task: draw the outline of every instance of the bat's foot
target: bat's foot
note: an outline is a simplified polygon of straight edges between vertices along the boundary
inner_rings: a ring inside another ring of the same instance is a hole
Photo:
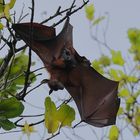
[[[49,94],[50,95],[53,91],[54,90],[50,89]]]
[[[50,80],[49,79],[48,84],[50,88],[49,94],[51,94],[53,91],[62,90],[64,89],[64,86],[60,81],[56,80]]]
[[[64,88],[64,86],[60,81],[56,80],[53,80],[45,79],[41,81],[42,84],[47,83],[48,83],[48,84],[50,88],[49,95],[54,91],[61,90],[65,89]]]

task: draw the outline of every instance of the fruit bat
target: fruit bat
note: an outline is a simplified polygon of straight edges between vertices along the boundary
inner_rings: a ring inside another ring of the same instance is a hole
[[[117,112],[120,104],[120,100],[117,95],[118,91],[118,82],[110,80],[106,78],[97,72],[90,64],[89,60],[85,56],[80,56],[73,46],[73,35],[72,37],[73,28],[69,21],[69,17],[66,21],[62,30],[57,36],[54,28],[43,25],[36,23],[25,23],[13,24],[13,28],[18,36],[25,41],[25,42],[40,58],[44,64],[46,68],[50,74],[50,79],[47,81],[50,88],[50,94],[53,90],[57,90],[65,88],[73,98],[78,108],[81,117],[81,121],[85,122],[91,125],[98,127],[102,127],[115,124]]]

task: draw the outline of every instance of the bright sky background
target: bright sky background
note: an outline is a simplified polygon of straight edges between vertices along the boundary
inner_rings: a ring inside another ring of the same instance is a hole
[[[92,0],[89,2],[94,2],[95,7],[96,11],[96,17],[109,14],[109,26],[107,32],[107,43],[112,49],[121,50],[125,56],[125,52],[130,45],[127,36],[127,32],[128,28],[133,27],[140,28],[140,1],[138,0]],[[84,55],[92,61],[97,58],[100,54],[99,47],[97,43],[91,39],[89,32],[89,21],[85,18],[84,9],[81,10],[71,17],[71,23],[74,28],[73,37],[74,46],[78,52],[82,55]],[[62,6],[62,8],[67,8],[72,2],[72,0],[35,0],[36,9],[35,13],[35,17],[34,21],[39,22],[45,19],[45,15],[42,15],[43,12],[47,12],[47,16],[48,16],[54,13],[58,7],[58,6]],[[44,112],[43,107],[45,98],[48,94],[48,86],[44,85],[26,98],[27,102],[32,104],[41,108],[36,109],[28,105],[28,107],[24,114],[38,114]],[[100,133],[107,133],[100,130],[94,127],[88,126],[83,128],[76,128],[75,130],[77,137],[74,137],[72,134],[75,132],[72,130],[67,129],[63,129],[62,135],[60,135],[52,140],[65,140],[66,138],[64,133],[68,134],[69,137],[73,140],[97,140],[94,136],[93,129]],[[25,13],[31,11],[27,8],[30,6],[31,0],[17,0],[14,10],[15,10],[17,15],[19,15],[22,7],[24,2],[25,5]],[[19,140],[21,135],[23,138],[21,139],[25,140],[28,138],[20,133],[12,133],[14,134],[0,135],[0,140],[7,140],[11,138],[13,140]],[[102,34],[106,24],[107,20],[98,26],[99,31],[99,35],[102,39]],[[33,58],[36,62],[36,67],[33,69],[41,67],[42,63],[36,55],[34,55]],[[60,93],[53,93],[53,98],[55,101],[57,97],[63,98],[65,94],[58,92]],[[36,133],[31,136],[31,140],[39,140],[40,138],[37,133]],[[42,137],[45,128],[40,124],[38,128]],[[126,134],[127,140],[132,140],[132,138],[128,131]],[[44,70],[44,75],[36,82],[40,82],[47,74]],[[82,0],[77,0],[77,5],[81,5],[80,4]],[[58,33],[61,29],[63,24],[57,29]],[[30,17],[23,21],[29,22]],[[48,24],[49,25],[55,21]],[[68,94],[66,93],[66,94],[68,98]],[[75,107],[73,103],[71,104]],[[33,120],[36,121],[38,120]]]

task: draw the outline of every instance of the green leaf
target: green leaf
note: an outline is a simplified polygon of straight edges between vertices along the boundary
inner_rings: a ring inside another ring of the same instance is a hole
[[[4,128],[3,129],[8,131],[14,128],[16,128],[15,124],[7,119],[3,120],[0,119],[0,127]]]
[[[137,47],[140,46],[140,30],[135,28],[130,28],[132,29],[129,29],[127,33],[128,33],[128,37],[131,43]]]
[[[129,90],[127,89],[123,89],[119,92],[119,96],[125,98],[129,96],[130,94]]]
[[[17,85],[24,85],[25,81],[25,76],[23,76],[25,75],[21,76],[18,78],[14,80],[14,83]]]
[[[52,102],[50,97],[47,97],[45,100],[45,125],[48,130],[48,133],[52,133],[52,134],[56,132],[58,130],[59,126],[59,121],[57,119],[57,110],[55,105],[54,102]]]
[[[129,81],[127,82],[132,82],[136,83],[138,80],[138,78],[134,76],[128,76],[127,80]]]
[[[118,116],[123,114],[124,112],[123,108],[121,107],[120,107],[117,114]]]
[[[1,13],[3,13],[4,10],[3,0],[0,0],[0,15],[1,15]],[[2,17],[0,16],[0,17]]]
[[[71,126],[71,125],[73,121],[74,119],[75,121],[75,113],[74,109],[69,106],[65,104],[63,104],[59,109],[57,115],[58,120],[61,122],[61,126]]]
[[[99,60],[100,63],[105,67],[110,65],[111,63],[110,58],[108,56],[102,55]]]
[[[124,108],[128,111],[130,111],[132,105],[131,104],[126,102],[126,108]],[[130,120],[129,119],[129,121],[130,121]]]
[[[139,108],[135,114],[134,118],[135,120],[134,121],[136,126],[140,126],[140,110]]]
[[[109,135],[109,140],[118,140],[119,136],[119,130],[117,126],[113,126],[110,128]]]
[[[8,97],[9,93],[13,94],[14,95],[16,94],[17,90],[21,89],[24,85],[25,81],[25,71],[27,70],[28,64],[28,57],[29,59],[28,55],[25,54],[25,50],[22,51],[16,55],[13,61],[12,60],[12,65],[11,70],[10,67],[11,66],[8,66],[7,71],[9,70],[10,68],[10,73],[9,74],[7,85],[5,89],[1,91],[0,90],[1,95],[5,96],[3,97]],[[32,83],[36,81],[36,77],[34,73],[31,73],[29,77],[29,83]],[[0,59],[0,65],[3,60],[4,59]],[[33,62],[32,64],[34,64]]]
[[[14,7],[16,0],[11,0],[9,4],[10,9],[12,9]]]
[[[95,60],[92,62],[92,67],[96,70],[101,74],[105,73],[104,72],[101,66],[99,61]]]
[[[29,78],[31,82],[32,83],[36,81],[36,78],[35,73],[31,73],[29,77]]]
[[[25,80],[24,71],[26,71],[28,66],[28,59],[29,59],[28,55],[24,54],[24,51],[22,52],[17,55],[16,56],[14,60],[13,65],[11,69],[10,78],[13,79],[16,77],[18,77],[15,81],[14,79],[14,83],[17,85],[24,85]],[[36,80],[35,75],[34,73],[31,73],[29,79],[30,77],[31,82],[37,81]],[[18,75],[23,75],[19,77],[18,76]]]
[[[118,81],[120,80],[120,78],[117,72],[118,71],[114,69],[110,69],[109,72],[110,77],[115,80]]]
[[[94,26],[98,24],[103,20],[105,19],[105,16],[102,16],[100,17],[95,20],[94,20],[93,24]]]
[[[4,10],[5,17],[9,20],[10,18],[10,9],[9,4],[6,4]]]
[[[2,64],[3,60],[3,58],[0,58],[0,66]]]
[[[18,74],[26,70],[28,65],[28,59],[29,59],[28,55],[25,55],[24,52],[22,52],[17,55],[16,56],[13,63],[13,66],[11,70],[11,74],[15,74],[14,75],[18,73]]]
[[[136,99],[140,94],[140,90],[139,90],[135,93],[134,98]]]
[[[12,9],[16,1],[17,0],[10,0],[10,3],[3,4],[3,0],[1,0],[0,3],[0,18],[5,17],[10,21],[11,20],[10,15],[10,9]]]
[[[135,99],[131,96],[129,96],[126,101],[127,104],[133,104],[135,101]]]
[[[89,4],[91,5],[86,5],[85,8],[86,15],[87,19],[91,21],[92,20],[94,19],[94,15],[95,9],[93,4]]]
[[[134,136],[138,136],[139,134],[138,130],[136,128],[133,132]]]
[[[75,119],[75,113],[74,109],[69,106],[65,104],[60,107],[59,110],[57,110],[55,105],[53,101],[52,102],[50,97],[47,97],[45,100],[45,125],[48,130],[48,133],[52,133],[52,134],[56,132],[61,124],[61,127],[66,126],[71,126],[72,121]]]
[[[112,58],[112,62],[115,64],[123,66],[125,62],[124,59],[123,59],[120,51],[117,51],[111,50]]]
[[[1,31],[4,27],[2,23],[0,23],[0,29]]]
[[[24,109],[24,107],[22,103],[15,98],[13,97],[10,98],[1,100],[0,103],[0,116],[5,116],[7,118],[13,118],[17,117],[22,114],[22,113]]]

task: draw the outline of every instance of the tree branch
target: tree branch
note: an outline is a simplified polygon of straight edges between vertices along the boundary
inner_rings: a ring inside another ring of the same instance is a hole
[[[76,9],[72,11],[68,11],[64,17],[56,23],[51,26],[54,27],[58,25],[70,16],[78,11],[84,7],[89,1],[90,0],[88,0],[81,5],[81,6]],[[72,4],[73,6],[73,3]],[[70,9],[71,9],[71,8],[70,7]]]
[[[51,16],[47,19],[46,19],[39,24],[43,24],[47,22],[60,15],[61,15],[66,12],[70,10],[70,8],[68,8],[64,10],[60,11],[61,7],[59,7],[55,14]],[[74,4],[72,8],[75,8],[77,6],[75,5]]]
[[[30,71],[32,61],[31,56],[32,58],[32,51],[30,47],[29,48],[29,54],[28,52],[29,58],[28,65],[25,78],[25,82],[23,92],[20,92],[17,96],[18,99],[23,100],[24,100],[24,98],[27,94],[26,93],[27,89],[29,86],[30,85],[29,81]],[[32,43],[33,31],[33,26],[34,12],[35,3],[34,0],[32,0],[31,16],[30,23],[31,21],[31,29],[30,33],[31,31],[30,42],[30,43],[32,47]]]

